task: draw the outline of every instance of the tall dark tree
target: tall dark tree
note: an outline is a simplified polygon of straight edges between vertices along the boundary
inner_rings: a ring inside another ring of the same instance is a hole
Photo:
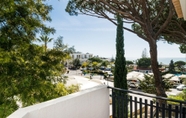
[[[122,18],[118,15],[117,16],[117,21],[118,25],[117,26],[116,43],[116,57],[115,61],[114,78],[114,87],[121,88],[126,90],[128,89],[127,86],[127,81],[126,77],[127,75],[126,60],[124,56],[124,45],[123,28],[123,22]],[[125,104],[119,104],[119,102],[115,102],[117,103],[112,107],[115,107],[115,110],[116,114],[114,115],[118,115],[121,112],[123,112],[127,114],[123,117],[126,118],[128,118],[127,113],[127,109],[128,103],[126,99],[125,99],[123,103]],[[127,96],[127,92],[124,92],[123,94],[124,98],[128,98],[125,96]],[[118,96],[121,94],[118,92],[115,93],[119,95],[115,95]],[[123,107],[123,109],[122,109],[122,105],[126,107]],[[117,117],[119,116],[114,116]]]
[[[123,29],[123,23],[122,19],[118,14],[117,17],[117,21],[118,23],[117,28],[116,43],[116,57],[115,64],[114,79],[114,87],[125,89],[127,89],[127,81],[126,76],[127,74],[126,63],[124,55],[124,44]]]
[[[175,73],[175,69],[174,62],[175,61],[171,60],[169,66],[169,72],[174,74]]]

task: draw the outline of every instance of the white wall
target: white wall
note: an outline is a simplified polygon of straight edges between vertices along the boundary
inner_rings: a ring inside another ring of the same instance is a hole
[[[96,87],[79,92],[66,96],[55,99],[45,102],[28,107],[19,109],[9,116],[8,118],[109,118],[109,89],[107,89],[107,86],[103,85]]]

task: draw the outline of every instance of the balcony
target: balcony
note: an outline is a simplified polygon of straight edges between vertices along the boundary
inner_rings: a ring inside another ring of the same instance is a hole
[[[9,116],[8,118],[110,118],[108,117],[117,118],[186,118],[186,102],[159,97],[153,96],[155,95],[146,94],[139,92],[119,89],[117,88],[109,87],[105,85],[100,85],[102,86],[97,86],[93,88],[87,89],[73,94],[55,99],[45,102],[31,106],[19,109]],[[160,104],[155,100],[160,100],[167,101],[167,103],[174,103],[174,105],[164,104]],[[128,95],[125,94],[128,93]],[[109,104],[112,103],[112,105]]]
[[[175,100],[157,96],[149,94],[147,94],[135,91],[125,90],[120,89],[111,87],[107,87],[110,88],[112,91],[111,95],[112,97],[112,112],[113,118],[186,118],[186,102],[184,101]],[[164,104],[159,102],[163,101],[167,104]],[[125,94],[128,93],[127,95]]]

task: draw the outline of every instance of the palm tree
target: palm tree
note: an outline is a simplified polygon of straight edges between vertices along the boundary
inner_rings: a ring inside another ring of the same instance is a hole
[[[52,41],[53,39],[54,38],[50,38],[47,36],[41,35],[43,36],[39,36],[41,37],[36,39],[40,42],[44,42],[44,43],[45,53],[47,49],[47,43]]]

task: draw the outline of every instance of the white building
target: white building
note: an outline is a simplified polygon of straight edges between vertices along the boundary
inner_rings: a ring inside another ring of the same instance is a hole
[[[78,59],[82,62],[87,60],[88,59],[93,57],[93,54],[87,53],[83,54],[85,53],[78,52],[74,52],[76,53],[71,54],[72,59],[75,60],[73,59]]]

